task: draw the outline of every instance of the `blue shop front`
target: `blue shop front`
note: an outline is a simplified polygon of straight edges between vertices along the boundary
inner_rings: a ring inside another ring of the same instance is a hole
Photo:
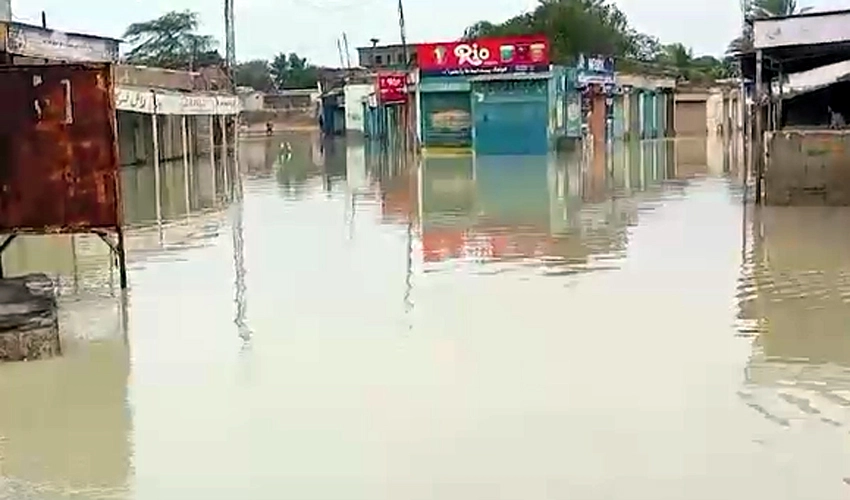
[[[426,150],[447,148],[472,150],[477,155],[544,155],[567,130],[566,105],[567,71],[549,64],[548,43],[544,37],[533,37],[493,38],[438,44],[421,44],[417,49],[420,74],[416,88],[416,102],[419,119],[417,131],[420,142]]]

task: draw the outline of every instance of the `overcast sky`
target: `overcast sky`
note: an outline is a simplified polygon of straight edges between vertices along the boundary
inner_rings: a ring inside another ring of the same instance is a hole
[[[383,44],[399,42],[396,0],[235,0],[237,51],[237,59],[268,58],[279,52],[296,52],[317,64],[340,65],[336,42],[344,31],[350,41],[352,61],[356,61],[355,47],[368,45],[371,37],[379,38]],[[201,31],[221,39],[223,35],[223,0],[12,0],[13,18],[18,21],[40,24],[40,11],[46,11],[49,26],[56,29],[119,37],[128,24],[157,17],[170,10],[188,9],[199,12],[203,23]],[[739,0],[620,0],[616,2],[636,28],[657,37],[664,43],[681,42],[693,48],[696,54],[721,54],[740,28]],[[497,23],[534,6],[537,0],[404,0],[408,40],[412,42],[450,40],[458,37],[466,26],[483,19]],[[850,0],[798,0],[799,6],[813,6],[819,10],[829,8],[850,8]]]

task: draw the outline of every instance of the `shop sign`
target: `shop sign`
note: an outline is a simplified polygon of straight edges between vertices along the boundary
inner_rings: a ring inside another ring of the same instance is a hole
[[[597,55],[591,56],[580,55],[578,61],[577,67],[578,73],[578,81],[581,86],[588,85],[613,85],[615,78],[615,67],[614,58],[610,56],[601,56]]]
[[[63,61],[108,62],[114,62],[118,60],[118,40],[78,35],[21,24],[11,23],[7,30],[6,51],[10,53],[23,56]]]
[[[237,96],[223,96],[196,94],[182,94],[174,92],[153,91],[149,89],[143,89],[127,87],[116,87],[115,92],[116,98],[115,102],[117,110],[146,114],[173,115],[187,115],[191,116],[204,115],[234,115],[241,112]]]
[[[482,38],[473,40],[439,43],[421,44],[417,46],[417,60],[422,74],[451,76],[549,71],[550,61],[548,40],[543,36],[525,36],[520,37]]]
[[[377,75],[378,100],[382,104],[395,104],[407,102],[407,75],[402,72],[382,72]]]

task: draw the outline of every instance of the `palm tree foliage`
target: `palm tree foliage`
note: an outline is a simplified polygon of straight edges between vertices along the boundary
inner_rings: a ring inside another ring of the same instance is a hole
[[[786,16],[803,13],[811,9],[811,7],[799,8],[796,0],[740,0],[740,6],[743,18],[741,35],[731,41],[727,50],[727,54],[739,54],[753,51],[753,33],[752,20],[757,19]]]

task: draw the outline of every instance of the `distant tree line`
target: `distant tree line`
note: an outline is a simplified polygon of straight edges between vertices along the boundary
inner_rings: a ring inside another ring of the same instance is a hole
[[[540,0],[535,9],[497,24],[486,21],[476,23],[465,30],[464,37],[468,39],[484,36],[507,36],[533,34],[545,34],[549,40],[552,60],[558,64],[573,65],[581,54],[614,56],[618,70],[665,74],[688,80],[711,80],[728,76],[732,69],[731,61],[716,58],[709,55],[696,57],[691,49],[680,43],[663,44],[654,36],[640,32],[630,25],[626,16],[614,3],[606,0]]]
[[[465,30],[462,37],[469,39],[485,36],[506,36],[530,34],[545,34],[550,41],[553,62],[569,65],[574,64],[580,54],[614,56],[619,70],[647,73],[659,73],[690,81],[709,81],[733,76],[735,72],[734,55],[752,50],[753,36],[750,21],[754,19],[789,15],[804,12],[809,8],[799,8],[795,0],[741,0],[742,20],[741,34],[730,42],[727,52],[721,59],[710,55],[696,56],[690,48],[681,43],[662,44],[656,37],[638,31],[630,25],[624,13],[610,0],[540,0],[535,9],[496,24],[488,21],[477,22]],[[220,66],[224,62],[213,37],[198,33],[200,25],[198,13],[189,11],[174,11],[150,21],[130,24],[123,37],[133,46],[124,59],[129,63],[189,71],[211,65]],[[318,68],[296,53],[281,52],[271,61],[260,59],[243,62],[237,65],[234,76],[236,84],[264,91],[316,87]]]
[[[550,41],[553,62],[569,65],[575,63],[579,55],[609,55],[615,57],[618,69],[648,73],[661,73],[690,81],[709,81],[734,76],[736,72],[735,55],[753,50],[753,35],[750,20],[803,13],[810,8],[799,8],[795,0],[741,0],[742,22],[741,34],[731,41],[725,54],[719,58],[709,55],[695,56],[692,49],[681,43],[662,44],[656,37],[638,31],[630,25],[624,13],[613,3],[607,0],[540,0],[535,10],[511,18],[504,22],[496,24],[486,21],[476,23],[465,30],[464,37],[468,39],[484,36],[506,36],[544,33]]]
[[[124,59],[126,63],[179,70],[195,70],[209,66],[222,66],[224,61],[212,36],[199,33],[200,22],[198,13],[190,11],[173,11],[153,20],[130,24],[123,35],[132,47]],[[272,61],[254,60],[241,63],[235,68],[234,77],[237,86],[248,86],[257,90],[270,91],[277,89],[286,89],[316,87],[319,69],[295,53],[280,53]]]

